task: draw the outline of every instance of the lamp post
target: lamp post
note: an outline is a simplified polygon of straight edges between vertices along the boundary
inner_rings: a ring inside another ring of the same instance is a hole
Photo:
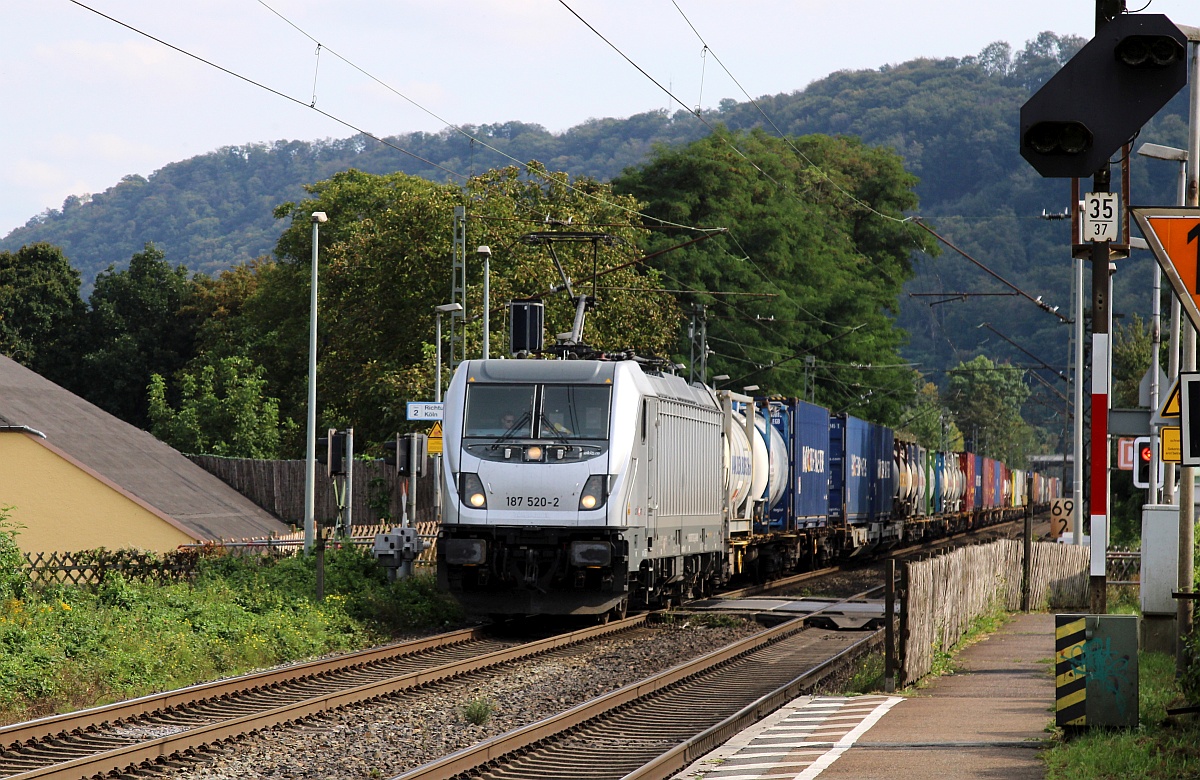
[[[449,312],[463,311],[463,306],[456,302],[435,306],[435,359],[436,363],[435,376],[435,401],[439,403],[442,401],[442,315]]]
[[[464,310],[460,303],[454,302],[435,306],[435,358],[436,362],[435,375],[435,401],[440,404],[442,400],[442,317],[444,313],[458,312]],[[440,523],[442,506],[441,493],[441,456],[440,452],[434,455],[434,511],[436,520]]]
[[[1197,102],[1200,98],[1200,91],[1193,82],[1189,122],[1189,151],[1153,144],[1144,144],[1138,150],[1138,155],[1180,163],[1179,200],[1182,206],[1197,206],[1196,175],[1197,159],[1200,155],[1200,132]],[[1181,467],[1177,500],[1179,508],[1179,537],[1177,586],[1184,594],[1192,590],[1195,507],[1194,467]],[[1178,333],[1180,304],[1176,296],[1172,296],[1172,329],[1168,363],[1173,381],[1180,371],[1194,371],[1196,364],[1196,330],[1190,323],[1182,325],[1182,334]],[[1176,630],[1176,654],[1177,672],[1182,672],[1187,665],[1183,639],[1192,632],[1191,602],[1184,598],[1177,601]],[[1192,81],[1200,76],[1200,41],[1194,41],[1191,47]],[[1152,457],[1157,457],[1157,429],[1152,426]],[[1154,267],[1156,286],[1160,276],[1160,269],[1157,262]],[[1156,460],[1151,467],[1151,485],[1155,474]],[[1182,341],[1182,354],[1177,356],[1176,347]],[[1152,398],[1153,405],[1157,405],[1157,398]],[[1153,327],[1159,327],[1156,319]]]
[[[1150,407],[1152,415],[1158,412],[1161,390],[1158,385],[1159,365],[1158,356],[1161,339],[1160,309],[1161,269],[1156,261],[1153,268],[1152,333],[1152,351]],[[1137,154],[1149,158],[1179,162],[1178,194],[1180,205],[1186,203],[1186,173],[1188,154],[1185,150],[1147,143],[1138,148]],[[1180,306],[1178,298],[1172,294],[1171,301],[1172,327],[1169,339],[1169,352],[1168,363],[1172,380],[1178,376],[1178,354]],[[1157,479],[1159,457],[1159,432],[1157,427],[1151,425],[1151,438],[1150,492],[1148,504],[1159,504],[1159,497]],[[1174,463],[1169,470],[1170,480],[1164,480],[1165,495],[1174,499]]]
[[[317,334],[318,248],[319,224],[327,222],[327,215],[320,211],[311,213],[312,229],[312,245],[310,297],[309,350],[307,416],[307,434],[304,509],[304,550],[306,554],[312,550],[315,533],[316,409],[316,356]]]

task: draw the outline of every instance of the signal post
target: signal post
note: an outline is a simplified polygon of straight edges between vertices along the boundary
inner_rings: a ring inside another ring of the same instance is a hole
[[[1110,260],[1128,255],[1128,246],[1115,244],[1115,214],[1120,210],[1110,193],[1109,159],[1187,83],[1186,38],[1181,30],[1163,14],[1125,14],[1124,0],[1096,0],[1096,35],[1021,108],[1021,154],[1043,177],[1074,178],[1093,177],[1093,192],[1085,196],[1084,241],[1092,244],[1086,252],[1092,263],[1092,306],[1091,428],[1089,512],[1091,523],[1091,612],[1099,614],[1106,612],[1106,560],[1109,517],[1109,449],[1108,426],[1110,377]]]

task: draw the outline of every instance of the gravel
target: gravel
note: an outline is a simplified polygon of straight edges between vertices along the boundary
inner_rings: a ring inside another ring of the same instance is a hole
[[[209,763],[164,773],[162,777],[225,780],[257,778],[320,778],[324,780],[362,780],[391,777],[481,741],[563,711],[588,700],[707,653],[761,630],[761,625],[739,620],[728,626],[714,627],[687,621],[636,632],[608,642],[597,643],[457,681],[451,681],[308,720],[296,726],[273,728],[240,743]],[[482,725],[471,724],[464,709],[471,705],[493,708]]]

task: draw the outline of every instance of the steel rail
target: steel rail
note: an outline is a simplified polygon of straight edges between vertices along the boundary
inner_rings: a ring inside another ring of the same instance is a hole
[[[668,780],[742,731],[760,721],[806,691],[811,690],[825,678],[883,641],[883,629],[879,629],[786,684],[752,702],[705,731],[667,751],[657,758],[625,776],[622,780]]]
[[[231,718],[171,735],[116,748],[45,767],[7,776],[6,780],[62,780],[88,777],[114,772],[188,751],[198,751],[216,743],[274,726],[300,720],[313,715],[476,671],[526,657],[538,655],[563,647],[633,629],[645,623],[648,616],[639,615],[622,620],[523,644],[472,658],[316,696],[249,715]]]
[[[805,630],[804,618],[796,618],[643,680],[584,703],[562,713],[494,737],[476,745],[396,776],[390,780],[441,780],[468,772],[502,756],[528,747],[553,735],[560,733],[708,670]]]
[[[356,668],[383,661],[484,638],[484,629],[476,627],[369,649],[333,658],[303,663],[196,685],[109,704],[0,727],[0,747],[48,738],[58,734],[141,716],[206,699],[220,698],[288,681]]]

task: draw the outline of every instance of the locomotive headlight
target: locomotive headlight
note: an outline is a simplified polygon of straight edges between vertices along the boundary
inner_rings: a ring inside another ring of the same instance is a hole
[[[543,460],[544,455],[544,451],[542,447],[537,445],[531,445],[526,448],[524,453],[526,461],[535,462],[539,462]]]
[[[606,498],[605,486],[607,481],[605,475],[593,475],[588,478],[583,487],[579,504],[579,510],[593,510],[602,506]]]
[[[459,487],[460,499],[466,504],[474,508],[487,509],[486,497],[482,483],[477,474],[462,472],[459,479]]]

